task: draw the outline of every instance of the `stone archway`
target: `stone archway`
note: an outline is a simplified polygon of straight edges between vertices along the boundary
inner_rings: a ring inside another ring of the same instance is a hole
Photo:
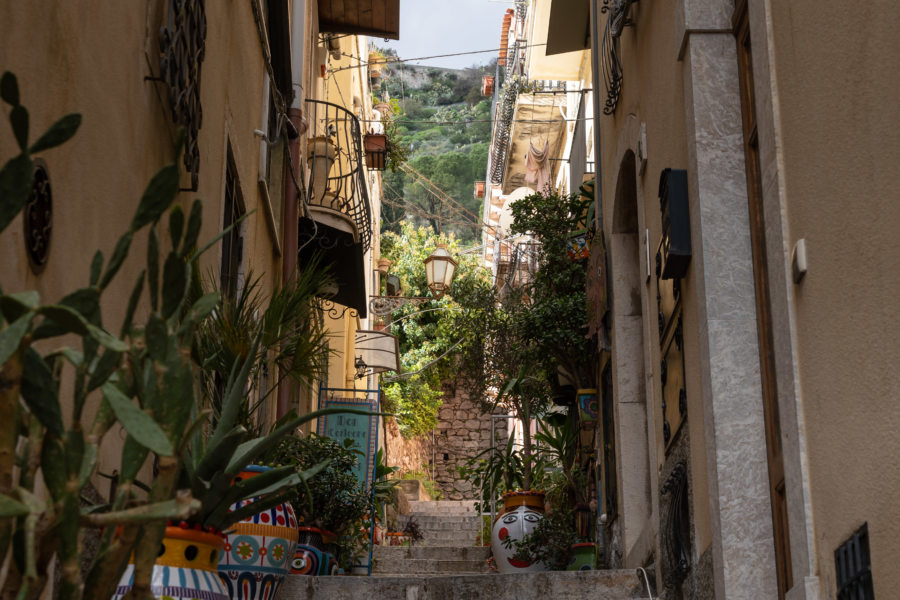
[[[621,553],[621,567],[633,566],[628,559],[648,521],[651,512],[648,451],[647,398],[645,370],[645,354],[641,264],[641,241],[639,220],[636,160],[634,152],[629,149],[622,156],[617,177],[610,231],[610,262],[612,306],[611,330],[612,352],[612,381],[616,438],[617,472],[619,483],[618,506],[623,508],[616,518],[618,525],[613,525],[613,542],[620,546],[609,550]],[[636,557],[638,567],[642,557]]]

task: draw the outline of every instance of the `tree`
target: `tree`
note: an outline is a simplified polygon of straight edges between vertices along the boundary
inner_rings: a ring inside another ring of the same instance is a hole
[[[423,262],[439,243],[446,243],[450,252],[457,255],[459,265],[451,294],[419,304],[408,304],[392,313],[391,333],[397,336],[400,349],[402,372],[409,375],[383,386],[388,404],[384,409],[398,414],[398,424],[402,433],[407,436],[426,433],[434,427],[442,396],[442,382],[454,379],[453,360],[442,358],[462,336],[455,328],[454,313],[460,310],[454,299],[456,288],[471,286],[478,282],[487,286],[489,273],[479,265],[476,255],[459,254],[460,242],[454,235],[437,235],[427,227],[418,227],[405,220],[400,227],[400,233],[387,232],[382,239],[381,256],[392,260],[391,273],[400,277],[404,297],[430,297]]]

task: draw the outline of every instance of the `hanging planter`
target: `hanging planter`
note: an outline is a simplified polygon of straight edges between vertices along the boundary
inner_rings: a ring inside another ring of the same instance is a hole
[[[474,185],[474,198],[483,198],[485,194],[485,181],[476,181]]]
[[[370,53],[368,56],[368,73],[370,78],[377,79],[382,76],[382,62],[384,58],[380,53]]]
[[[488,76],[486,75],[482,77],[482,83],[481,92],[483,96],[492,96],[494,87],[494,76]]]
[[[184,600],[198,598],[213,600],[229,600],[230,596],[217,571],[217,564],[226,542],[221,535],[182,527],[170,526],[165,529],[165,535],[151,575],[151,592],[157,598],[170,598],[174,600]],[[121,578],[112,600],[120,600],[126,596],[132,588],[134,575],[134,565],[129,563]]]
[[[298,538],[297,521],[290,503],[284,502],[270,509],[264,510],[234,524],[225,541],[225,548],[218,566],[219,573],[232,600],[262,600],[274,597],[288,572]],[[247,479],[269,470],[269,467],[249,466],[239,474],[235,481]],[[232,505],[231,511],[258,500],[255,498]]]
[[[388,151],[387,135],[383,134],[370,133],[365,135],[364,145],[366,156],[366,164],[369,169],[378,170],[384,170]]]
[[[307,157],[310,170],[310,179],[312,183],[313,197],[310,201],[317,204],[321,202],[327,187],[329,174],[337,156],[337,147],[333,140],[326,136],[318,136],[308,140],[308,152]]]

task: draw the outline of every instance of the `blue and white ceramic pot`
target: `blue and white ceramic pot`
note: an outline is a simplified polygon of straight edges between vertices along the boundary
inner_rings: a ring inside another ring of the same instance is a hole
[[[218,571],[231,600],[272,600],[288,572],[298,537],[296,517],[290,503],[282,503],[271,509],[257,513],[233,525],[225,540],[224,551],[218,565]],[[238,476],[241,481],[268,470],[268,467],[250,466]],[[256,500],[252,499],[237,503],[231,507],[232,511]]]
[[[155,597],[176,600],[229,600],[229,595],[217,572],[217,567],[224,545],[224,539],[219,534],[209,533],[181,527],[167,527],[164,539],[151,576],[151,591]],[[133,587],[134,565],[130,562],[119,583],[112,600],[122,600]]]

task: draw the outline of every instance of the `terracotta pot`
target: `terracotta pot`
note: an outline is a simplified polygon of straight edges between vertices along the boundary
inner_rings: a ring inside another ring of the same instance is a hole
[[[483,198],[485,194],[485,181],[476,181],[474,188],[474,198]]]
[[[482,79],[482,85],[481,92],[483,96],[492,96],[493,92],[494,82],[494,77],[485,75]]]
[[[389,103],[385,102],[379,102],[372,107],[379,112],[383,120],[387,115],[392,113],[391,107]]]
[[[378,170],[384,170],[386,161],[387,149],[387,139],[385,134],[366,134],[364,140],[364,144],[366,156],[366,164],[369,169]]]
[[[197,598],[212,600],[229,600],[230,596],[217,571],[217,565],[226,542],[221,535],[177,527],[167,527],[162,544],[161,553],[157,558],[151,576],[151,591],[156,598],[170,598],[174,600],[185,600]],[[133,584],[134,565],[130,562],[121,579],[112,600],[121,600],[130,590]]]
[[[291,505],[285,502],[271,509],[257,513],[233,525],[232,530],[226,537],[225,550],[219,563],[218,570],[232,600],[259,600],[273,598],[288,572],[298,538],[297,521]],[[271,468],[252,466],[239,474],[235,481],[250,478]],[[252,503],[255,498],[232,505],[231,510]]]
[[[544,507],[544,499],[545,493],[541,490],[516,490],[518,491],[503,493],[503,506],[498,516],[514,510],[520,506],[524,506],[536,511],[543,513]]]

